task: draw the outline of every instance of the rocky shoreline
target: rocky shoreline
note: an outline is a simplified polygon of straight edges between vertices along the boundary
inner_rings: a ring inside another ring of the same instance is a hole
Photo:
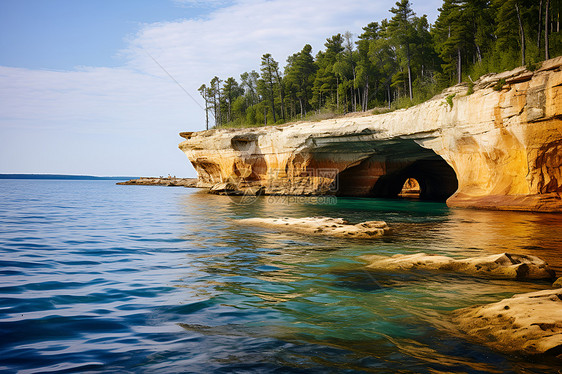
[[[187,178],[165,177],[141,177],[136,179],[132,179],[124,182],[119,182],[115,184],[120,185],[141,185],[178,187],[198,188],[198,178]]]
[[[552,285],[553,289],[516,295],[490,304],[459,309],[443,316],[447,321],[445,325],[448,332],[490,347],[501,352],[529,355],[546,355],[562,359],[562,287],[562,279],[558,278]],[[553,282],[556,278],[556,273],[545,261],[536,256],[505,253],[459,259],[446,256],[421,253],[414,254],[400,254],[392,256],[368,255],[359,258],[367,263],[363,269],[372,272],[410,272],[421,271],[426,272],[460,274],[466,276],[493,279],[504,279],[522,282]],[[389,227],[384,221],[370,221],[353,224],[341,218],[319,217],[306,217],[302,218],[252,218],[236,220],[242,224],[280,231],[294,232],[304,235],[319,235],[337,238],[372,239],[380,238],[391,231]]]
[[[562,287],[562,278],[555,281],[556,275],[546,262],[535,256],[504,253],[460,259],[439,255],[417,253],[391,256],[367,255],[359,258],[367,263],[364,267],[366,271],[399,272],[423,271],[461,274],[468,276],[519,281],[554,281],[552,289],[517,295],[486,305],[474,306],[456,310],[444,316],[448,321],[448,326],[453,326],[449,332],[502,352],[529,355],[547,355],[562,360]],[[286,231],[309,235],[319,235],[337,238],[370,239],[380,238],[390,232],[389,226],[383,221],[370,221],[353,224],[341,218],[319,217],[306,217],[302,218],[252,218],[237,220],[242,224],[280,231]],[[145,177],[118,183],[120,185],[147,185],[197,187],[209,187],[198,184],[198,180],[194,178],[161,177],[157,178]]]
[[[257,191],[267,195],[327,195],[386,198],[395,198],[410,177],[419,183],[419,199],[445,201],[450,206],[468,208],[562,213],[562,166],[560,162],[562,147],[562,56],[543,62],[541,67],[533,71],[520,67],[510,71],[482,76],[471,87],[461,84],[449,88],[426,102],[409,108],[383,114],[365,113],[319,121],[253,128],[221,128],[204,131],[179,133],[185,139],[179,146],[197,171],[200,182],[210,186],[211,190],[237,194],[251,194]]]
[[[456,310],[445,316],[448,321],[445,325],[448,332],[490,347],[500,352],[528,355],[547,355],[562,360],[562,287],[562,281],[559,277],[553,284],[551,289],[516,295],[487,305],[473,306]],[[374,255],[360,257],[367,262],[366,268],[370,271],[395,271],[410,272],[415,271],[444,272],[484,278],[509,279],[516,281],[553,281],[556,274],[543,259],[533,256],[504,253],[493,255],[460,259],[454,259],[448,256],[430,255],[423,253],[408,255],[397,255],[389,257]]]

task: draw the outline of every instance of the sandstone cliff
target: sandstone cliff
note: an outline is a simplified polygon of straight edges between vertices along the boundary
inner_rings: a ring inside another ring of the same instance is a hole
[[[562,56],[544,62],[541,68],[533,72],[520,68],[500,74],[484,76],[475,83],[473,94],[467,94],[467,85],[457,85],[428,101],[411,108],[378,115],[355,115],[321,121],[247,129],[221,129],[179,134],[187,140],[179,144],[198,172],[200,186],[214,186],[214,191],[283,194],[332,194],[347,196],[396,197],[407,178],[415,178],[420,184],[420,198],[446,200],[450,206],[519,210],[562,212]]]

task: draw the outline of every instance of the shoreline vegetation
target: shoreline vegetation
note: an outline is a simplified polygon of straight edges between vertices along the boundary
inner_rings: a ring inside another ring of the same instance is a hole
[[[351,32],[340,33],[326,39],[325,49],[313,56],[311,46],[307,43],[302,50],[288,57],[283,70],[269,52],[262,56],[259,73],[254,70],[240,74],[240,84],[233,76],[223,80],[216,76],[198,89],[206,106],[206,129],[267,126],[299,121],[315,121],[332,118],[355,112],[383,113],[416,105],[428,100],[449,86],[462,83],[468,86],[467,95],[471,93],[474,82],[482,75],[510,70],[518,66],[525,66],[531,71],[538,69],[542,61],[562,54],[562,33],[560,29],[560,12],[562,0],[512,0],[472,1],[444,0],[435,23],[430,25],[425,15],[418,17],[412,9],[409,0],[400,0],[390,10],[391,18],[369,23],[355,41]]]

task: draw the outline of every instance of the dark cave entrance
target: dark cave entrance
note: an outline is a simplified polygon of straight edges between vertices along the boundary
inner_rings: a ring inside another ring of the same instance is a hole
[[[373,197],[386,198],[395,198],[400,197],[401,193],[405,197],[416,197],[421,200],[444,201],[454,193],[458,187],[458,182],[454,170],[443,160],[438,155],[439,159],[434,159],[418,160],[403,168],[380,176],[374,185],[369,195]],[[404,186],[410,178],[418,182],[419,190],[416,195],[413,191],[410,195],[402,193]]]
[[[403,140],[396,142],[386,142],[382,144],[377,144],[377,152],[361,162],[339,173],[337,180],[337,196],[346,196],[386,198],[417,198],[421,200],[444,201],[457,191],[458,185],[457,177],[452,167],[441,157],[431,150],[421,147],[412,140]],[[404,186],[408,180],[411,185],[409,191],[403,191]],[[418,188],[412,184],[412,180],[417,182]]]

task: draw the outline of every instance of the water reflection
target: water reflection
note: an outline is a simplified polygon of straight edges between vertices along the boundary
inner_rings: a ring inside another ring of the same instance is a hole
[[[444,238],[448,239],[452,248],[463,248],[470,252],[484,251],[488,254],[506,252],[521,254],[535,255],[545,260],[558,272],[562,272],[562,258],[560,254],[562,250],[562,216],[554,214],[539,214],[519,212],[507,212],[485,211],[462,209],[452,209],[449,220],[443,224]]]
[[[559,254],[562,242],[556,233],[562,232],[562,223],[556,215],[450,209],[442,204],[358,199],[339,199],[337,205],[293,205],[275,204],[263,196],[249,206],[241,206],[227,197],[193,193],[183,197],[183,214],[189,218],[185,236],[194,250],[186,252],[192,275],[185,278],[181,286],[197,291],[198,295],[207,295],[210,304],[197,313],[186,316],[180,325],[190,333],[233,339],[272,339],[282,346],[266,361],[286,365],[299,359],[300,368],[318,365],[359,370],[375,367],[417,371],[431,367],[435,370],[505,372],[506,367],[524,367],[531,372],[540,372],[544,367],[530,364],[523,358],[502,355],[455,336],[448,317],[450,310],[496,301],[514,294],[549,288],[547,283],[482,279],[454,274],[368,272],[358,258],[364,254],[436,253],[462,257],[504,252],[536,255],[546,260],[558,271],[562,270]],[[238,225],[237,219],[249,217],[314,216],[342,217],[353,221],[385,219],[395,231],[387,238],[368,241],[315,237]],[[248,357],[246,347],[222,360],[236,361]]]
[[[300,217],[320,215],[346,218],[353,222],[377,219],[388,221],[393,231],[392,235],[379,241],[397,244],[409,253],[421,249],[425,252],[461,256],[472,256],[506,252],[535,255],[544,259],[556,270],[562,273],[562,235],[562,216],[557,214],[491,211],[447,208],[444,204],[395,200],[355,199],[338,198],[337,205],[286,204],[266,196],[258,198],[253,204],[241,205],[226,196],[211,195],[199,191],[184,197],[183,201],[185,212],[203,224],[193,230],[184,238],[209,238],[209,226],[225,240],[213,242],[218,246],[245,246],[250,240],[267,248],[280,248],[303,249],[303,236],[295,233],[283,233],[256,228],[240,227],[236,220],[240,218],[255,217]],[[304,250],[337,250],[349,244],[345,242],[327,239],[314,239],[314,244],[305,243]],[[210,220],[206,209],[200,207],[210,208],[216,214]],[[371,246],[376,248],[379,243],[374,242]]]

